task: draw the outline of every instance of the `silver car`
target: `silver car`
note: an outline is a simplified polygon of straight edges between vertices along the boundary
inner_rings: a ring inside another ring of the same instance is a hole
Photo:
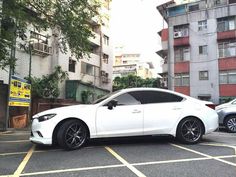
[[[219,121],[220,125],[223,125],[229,132],[236,133],[236,99],[233,100],[227,103],[222,104],[218,106],[216,106],[216,110],[219,116]]]

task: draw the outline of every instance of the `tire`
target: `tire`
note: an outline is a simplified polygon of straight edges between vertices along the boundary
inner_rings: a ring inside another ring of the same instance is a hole
[[[85,144],[88,138],[88,131],[86,126],[81,121],[77,120],[70,120],[68,121],[67,121],[63,124],[61,126],[58,132],[57,137],[58,144],[63,148],[67,150],[74,150],[79,148]]]
[[[176,135],[177,139],[179,139],[182,143],[189,144],[195,144],[199,142],[202,138],[203,132],[204,132],[204,128],[201,121],[198,119],[194,117],[189,117],[180,121],[180,123],[178,125]]]
[[[224,122],[224,126],[226,127],[227,131],[232,133],[236,133],[236,115],[229,115],[231,116],[227,116]]]

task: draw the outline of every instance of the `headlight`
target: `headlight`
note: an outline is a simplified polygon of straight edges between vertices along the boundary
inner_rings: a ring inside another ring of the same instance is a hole
[[[48,114],[38,117],[38,121],[41,122],[48,120],[54,117],[55,116],[57,115],[55,114]]]

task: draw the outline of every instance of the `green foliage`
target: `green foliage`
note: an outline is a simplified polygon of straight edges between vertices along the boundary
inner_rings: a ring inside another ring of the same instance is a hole
[[[32,78],[25,78],[31,82],[31,88],[32,98],[56,98],[58,97],[60,93],[58,84],[68,78],[68,73],[62,70],[60,66],[56,66],[58,67],[55,67],[55,71],[52,73],[51,74],[42,76],[42,78],[30,77]]]
[[[83,104],[87,104],[91,102],[93,96],[93,92],[89,90],[84,90],[84,92],[83,90],[81,94],[82,102]]]
[[[127,75],[129,76],[120,77],[116,77],[113,81],[113,91],[114,91],[126,88],[141,87],[160,87],[160,80],[157,78],[152,78],[142,79],[141,77],[133,75]]]
[[[78,59],[85,55],[89,55],[90,45],[89,38],[93,36],[90,23],[92,18],[98,16],[98,12],[100,5],[99,0],[3,0],[3,4],[0,10],[1,29],[0,38],[0,68],[4,68],[16,60],[9,62],[10,58],[9,49],[14,48],[15,42],[16,37],[17,37],[23,40],[28,40],[26,34],[27,27],[31,26],[38,31],[50,29],[56,29],[58,32],[57,36],[59,40],[59,45],[62,52],[66,53],[69,47],[73,55]]]

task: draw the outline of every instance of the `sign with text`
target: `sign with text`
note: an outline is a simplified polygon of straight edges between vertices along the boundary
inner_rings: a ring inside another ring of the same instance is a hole
[[[28,107],[30,106],[31,92],[31,85],[27,83],[27,81],[18,77],[14,76],[12,76],[11,79],[10,88],[9,105],[10,106],[17,106]]]

